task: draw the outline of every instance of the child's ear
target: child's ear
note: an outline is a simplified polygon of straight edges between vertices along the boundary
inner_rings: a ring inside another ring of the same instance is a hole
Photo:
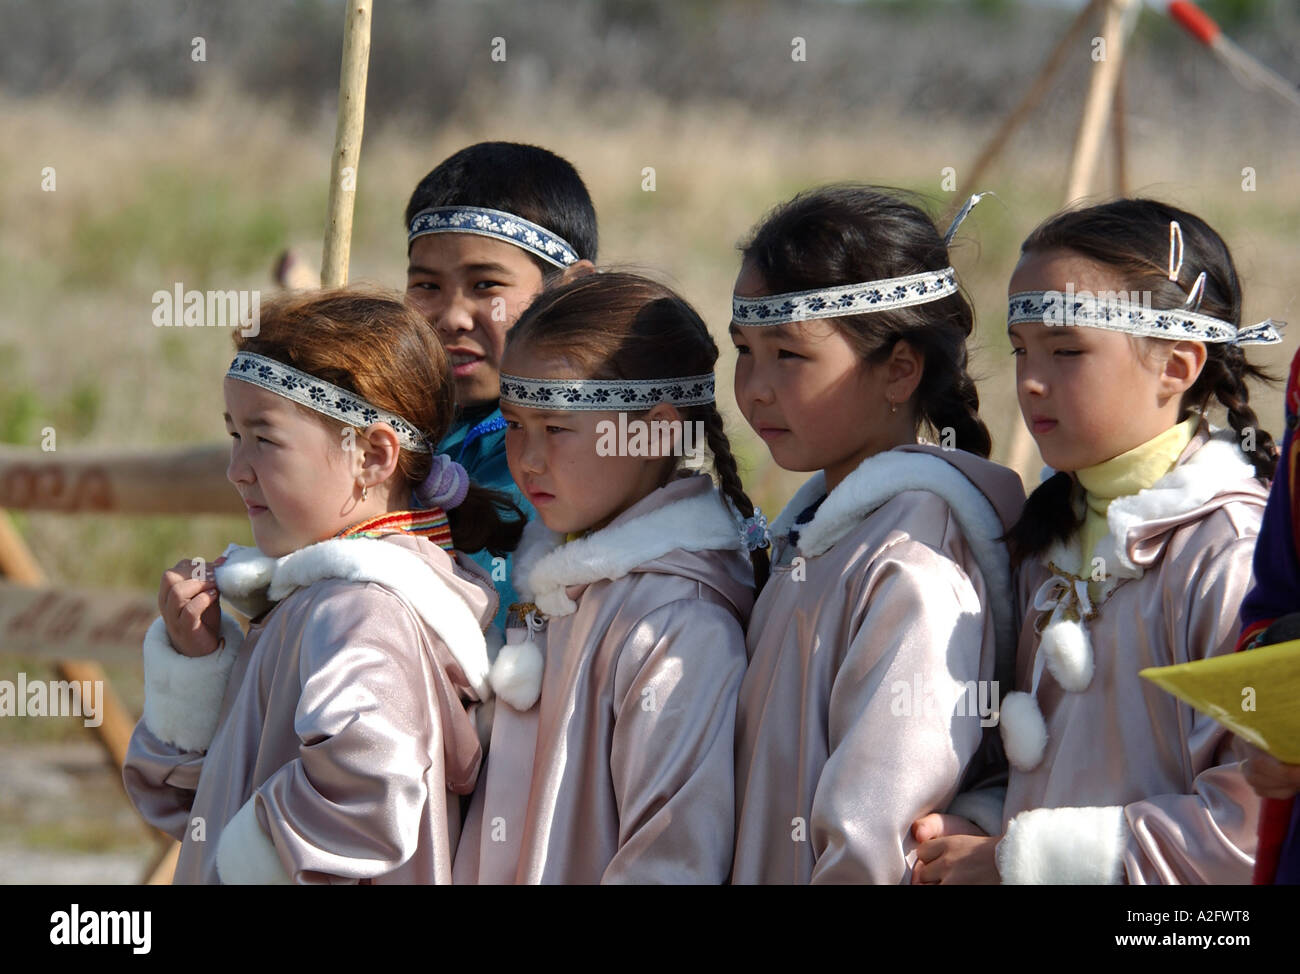
[[[885,365],[885,375],[888,393],[893,401],[902,403],[911,398],[921,381],[924,370],[924,354],[910,343],[900,339],[895,344]]]
[[[645,418],[652,436],[655,437],[653,456],[660,457],[680,455],[683,434],[680,411],[669,403],[659,403],[648,412]],[[656,427],[656,423],[663,424]]]
[[[355,437],[353,446],[355,452],[354,467],[366,486],[377,486],[388,481],[396,471],[400,455],[401,444],[394,430],[386,423],[378,422],[371,425]]]
[[[1207,358],[1205,343],[1188,340],[1182,340],[1173,343],[1165,360],[1160,376],[1161,392],[1168,396],[1180,396],[1193,386],[1201,373]]]
[[[595,273],[596,268],[593,262],[584,258],[565,268],[561,273],[559,279],[559,284],[565,284],[582,277]]]

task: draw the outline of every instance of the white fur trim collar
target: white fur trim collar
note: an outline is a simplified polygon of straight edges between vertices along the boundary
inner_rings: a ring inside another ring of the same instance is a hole
[[[521,594],[548,616],[565,616],[578,608],[565,591],[567,587],[621,578],[637,567],[673,551],[738,550],[743,547],[738,527],[716,488],[679,500],[627,521],[601,529],[586,537],[564,544],[562,536],[549,530],[539,518],[527,523],[514,560],[514,582]]]
[[[480,697],[488,693],[487,676],[490,668],[483,631],[467,603],[417,554],[385,541],[365,538],[344,538],[318,542],[276,559],[263,554],[259,549],[231,545],[225,551],[226,562],[216,568],[216,580],[222,596],[238,606],[264,591],[271,601],[280,601],[296,590],[320,580],[332,578],[381,584],[402,598],[446,644]]]
[[[826,497],[811,521],[800,529],[797,548],[801,554],[814,558],[830,549],[869,515],[899,493],[918,489],[941,497],[953,513],[984,577],[994,619],[1000,665],[1014,659],[1016,639],[1009,553],[1000,539],[1006,529],[989,499],[955,466],[932,454],[903,451],[886,451],[867,458]],[[773,538],[787,538],[797,516],[825,492],[825,475],[819,470],[796,493],[773,524]]]
[[[1120,579],[1142,577],[1143,569],[1135,565],[1128,555],[1127,539],[1134,530],[1146,522],[1189,513],[1236,484],[1255,477],[1255,468],[1242,450],[1233,430],[1212,430],[1210,437],[1186,459],[1148,488],[1112,501],[1107,510],[1108,533],[1095,549],[1107,570],[1107,583],[1102,586],[1103,599]],[[1082,556],[1077,531],[1067,545],[1056,545],[1043,556],[1044,563],[1053,562],[1061,569],[1083,577],[1090,573],[1080,571]]]
[[[1092,571],[1083,571],[1080,535],[1076,530],[1066,544],[1056,543],[1040,559],[1076,577],[1078,581],[1047,577],[1036,594],[1033,612],[1051,611],[1051,622],[1044,628],[1038,645],[1032,694],[1015,694],[1017,705],[1010,709],[1004,699],[1002,714],[1002,735],[1011,763],[1024,772],[1034,769],[1041,762],[1046,744],[1046,727],[1036,701],[1039,660],[1067,692],[1081,692],[1089,688],[1096,664],[1085,618],[1067,618],[1066,607],[1092,609],[1086,582]],[[1123,580],[1143,577],[1144,569],[1134,564],[1128,554],[1128,536],[1144,523],[1190,513],[1232,487],[1256,476],[1253,468],[1232,430],[1212,430],[1208,440],[1149,488],[1112,501],[1107,510],[1108,534],[1099,541],[1092,557],[1101,558],[1105,576],[1100,582],[1096,607],[1105,602]],[[1074,598],[1065,596],[1073,588]]]

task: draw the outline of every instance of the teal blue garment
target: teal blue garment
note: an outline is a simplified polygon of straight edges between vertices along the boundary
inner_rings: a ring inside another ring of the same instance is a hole
[[[438,452],[446,454],[465,467],[473,483],[508,493],[530,521],[535,515],[535,510],[526,500],[511,478],[506,459],[504,421],[499,409],[494,405],[490,408],[468,410],[458,417],[448,434],[438,446]],[[499,566],[493,565],[494,557],[486,549],[469,556],[492,577],[501,601],[494,622],[504,630],[509,606],[521,600],[512,584],[513,555],[508,555],[505,560],[503,580]],[[486,427],[490,430],[469,436],[476,427]]]

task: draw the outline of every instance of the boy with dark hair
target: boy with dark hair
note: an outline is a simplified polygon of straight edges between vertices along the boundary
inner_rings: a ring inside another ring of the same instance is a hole
[[[404,213],[408,239],[407,301],[431,323],[451,358],[456,386],[459,415],[438,449],[465,467],[474,483],[508,492],[530,518],[535,513],[512,480],[507,464],[504,443],[506,424],[498,408],[500,363],[508,330],[545,286],[591,272],[597,253],[598,235],[594,204],[576,169],[567,161],[540,147],[506,142],[484,142],[467,147],[447,158],[418,183]],[[504,628],[506,610],[519,599],[510,581],[511,559],[495,562],[488,552],[473,556],[491,575],[502,599],[496,622]]]

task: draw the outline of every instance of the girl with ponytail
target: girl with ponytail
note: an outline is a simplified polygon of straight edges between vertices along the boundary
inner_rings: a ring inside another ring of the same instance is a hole
[[[1243,328],[1241,286],[1227,245],[1204,220],[1154,199],[1122,199],[1054,215],[1028,237],[1010,284],[1009,325],[1021,412],[1053,474],[1032,494],[1009,537],[1018,564],[1022,619],[1015,691],[1002,702],[1001,729],[1011,769],[1002,826],[978,837],[959,821],[936,823],[921,851],[920,881],[1039,883],[1247,883],[1251,877],[1259,803],[1242,776],[1240,762],[1253,752],[1218,723],[1140,678],[1139,671],[1233,652],[1238,637],[1238,614],[1251,583],[1253,555],[1277,450],[1251,409],[1246,381],[1263,375],[1244,355],[1243,346],[1281,341],[1271,320]],[[1229,428],[1212,426],[1207,415],[1221,405]]]
[[[966,357],[974,319],[949,263],[948,242],[921,208],[901,193],[845,184],[802,194],[767,216],[746,245],[734,295],[731,334],[737,350],[736,395],[741,409],[782,468],[813,473],[774,523],[774,562],[748,629],[749,666],[741,689],[737,725],[737,847],[732,881],[746,883],[898,883],[907,879],[915,859],[914,819],[947,808],[963,788],[988,796],[975,786],[1002,773],[996,735],[997,687],[1009,681],[1015,649],[1010,561],[1002,537],[1018,515],[1025,496],[1016,473],[987,461],[991,445]],[[940,445],[917,442],[924,430]]]
[[[736,696],[745,664],[744,626],[766,571],[762,516],[745,495],[714,398],[714,368],[719,351],[698,314],[671,290],[636,275],[595,273],[542,293],[510,331],[502,366],[501,403],[510,473],[539,516],[528,524],[515,557],[514,585],[528,602],[513,607],[507,637],[490,673],[497,697],[488,761],[473,799],[454,868],[457,883],[721,883],[730,869],[734,826],[733,742]],[[716,478],[688,469],[684,458],[708,453]]]

